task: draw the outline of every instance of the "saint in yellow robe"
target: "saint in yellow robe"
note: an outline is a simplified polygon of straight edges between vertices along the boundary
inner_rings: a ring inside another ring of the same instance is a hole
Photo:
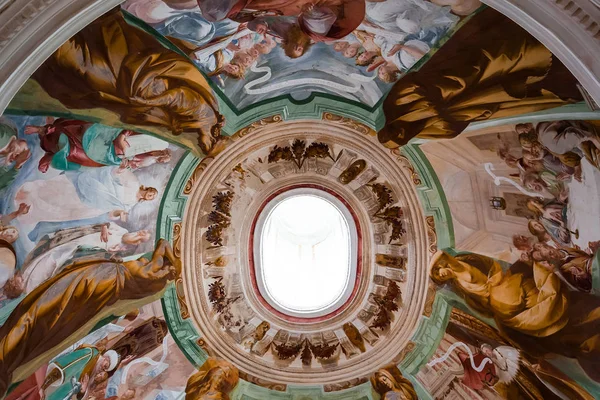
[[[523,350],[540,357],[552,353],[571,358],[576,358],[581,366],[592,379],[600,382],[600,298],[585,293],[568,291],[557,275],[538,263],[534,263],[531,268],[516,272],[512,271],[503,271],[498,262],[488,257],[475,254],[461,255],[454,257],[446,253],[441,253],[432,260],[431,276],[437,283],[450,282],[455,290],[464,296],[468,304],[483,314],[494,318],[500,330]]]
[[[191,376],[188,380],[185,391],[185,400],[230,400],[229,394],[235,387],[239,380],[239,372],[235,366],[229,362],[224,360],[209,357],[196,373]]]
[[[13,372],[19,367],[37,358],[61,343],[104,309],[121,300],[133,300],[142,299],[157,293],[164,289],[167,283],[180,273],[180,262],[175,258],[168,242],[159,240],[151,261],[143,259],[123,263],[114,261],[100,260],[89,260],[77,262],[67,267],[59,274],[49,279],[27,295],[15,309],[0,330],[0,397],[4,395],[12,379]]]
[[[118,114],[122,122],[133,125],[164,127],[176,136],[184,132],[197,132],[200,149],[207,153],[220,133],[224,120],[218,109],[217,102],[204,76],[189,59],[164,47],[151,35],[128,24],[119,10],[115,9],[87,26],[61,46],[32,76],[48,94],[70,109],[82,109],[103,108]]]
[[[576,101],[581,101],[582,97],[576,86],[577,81],[558,59],[538,41],[511,20],[489,7],[473,17],[418,70],[403,77],[393,86],[383,105],[387,125],[378,133],[379,140],[387,147],[393,148],[406,144],[411,138],[438,139],[452,138],[460,133],[472,122],[519,115],[564,105]]]

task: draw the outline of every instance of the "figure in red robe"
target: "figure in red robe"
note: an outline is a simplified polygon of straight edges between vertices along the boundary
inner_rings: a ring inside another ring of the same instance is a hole
[[[282,37],[284,50],[288,56],[295,58],[304,54],[312,42],[332,41],[345,37],[357,28],[363,21],[365,17],[365,0],[197,0],[203,17],[212,22],[228,18],[243,23],[249,23],[248,28],[262,34],[274,32]],[[280,32],[266,17],[280,17],[289,22],[289,17],[297,17],[293,24],[289,24],[288,32]],[[287,51],[286,44],[291,50]]]
[[[493,387],[499,380],[495,366],[488,357],[480,352],[473,356],[473,363],[479,367],[486,358],[488,359],[483,369],[479,372],[474,369],[472,365],[470,356],[466,353],[460,352],[458,355],[464,370],[464,375],[462,378],[462,382],[468,387],[475,390],[481,390],[485,387]]]
[[[104,166],[89,158],[85,152],[82,144],[83,136],[86,131],[92,124],[91,122],[71,119],[58,118],[54,122],[41,127],[28,126],[25,131],[26,134],[32,134],[36,133],[39,135],[40,147],[46,152],[39,162],[38,169],[45,174],[51,164],[53,158],[63,147],[60,142],[61,135],[65,135],[68,139],[69,151],[67,161],[87,167],[99,167]]]
[[[142,135],[134,131],[111,127],[80,120],[60,118],[54,121],[49,121],[45,126],[27,126],[24,134],[38,134],[40,142],[40,147],[46,152],[39,162],[38,169],[45,174],[51,165],[54,169],[67,171],[76,170],[82,167],[98,167],[118,165],[124,168],[137,169],[157,163],[168,163],[171,158],[171,152],[167,149],[168,143],[160,139]]]

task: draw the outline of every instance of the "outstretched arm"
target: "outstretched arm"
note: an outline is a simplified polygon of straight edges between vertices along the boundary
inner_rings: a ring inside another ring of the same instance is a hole
[[[10,213],[3,216],[0,220],[1,224],[8,225],[11,221],[20,216],[28,213],[30,209],[29,205],[25,203],[20,203],[18,209]]]
[[[411,46],[405,45],[401,45],[401,46],[398,50],[402,49],[411,55],[416,58],[421,58],[427,53],[422,50],[418,48]]]
[[[160,262],[162,264],[164,261],[165,257],[176,270],[178,276],[181,272],[181,261],[176,257],[170,244],[167,240],[163,239],[159,239],[154,252],[152,256],[151,263],[156,263]]]

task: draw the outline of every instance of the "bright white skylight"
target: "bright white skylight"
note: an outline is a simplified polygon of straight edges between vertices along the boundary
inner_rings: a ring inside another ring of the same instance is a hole
[[[353,221],[349,224],[350,217],[347,209],[343,212],[329,200],[325,196],[325,192],[322,196],[311,193],[292,195],[282,199],[275,199],[265,211],[267,215],[262,224],[262,232],[260,236],[261,271],[264,294],[281,308],[294,314],[304,314],[322,311],[340,303],[349,290],[351,291],[350,278],[352,270],[352,244],[356,234]]]

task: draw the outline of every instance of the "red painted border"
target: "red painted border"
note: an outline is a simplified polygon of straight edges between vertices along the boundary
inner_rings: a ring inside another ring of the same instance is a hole
[[[253,288],[261,304],[271,312],[281,318],[287,321],[297,323],[317,323],[329,319],[338,315],[347,308],[358,292],[362,275],[362,231],[356,213],[344,199],[336,193],[329,189],[319,185],[309,184],[300,184],[287,187],[279,190],[267,198],[260,207],[252,223],[249,244],[249,261],[251,280]],[[288,315],[274,308],[262,295],[258,287],[254,259],[254,239],[257,222],[262,212],[269,202],[282,193],[299,188],[304,188],[317,189],[325,192],[335,197],[344,204],[351,214],[355,224],[357,232],[357,260],[356,275],[353,289],[351,294],[345,303],[335,310],[323,316],[317,317],[305,318]]]

